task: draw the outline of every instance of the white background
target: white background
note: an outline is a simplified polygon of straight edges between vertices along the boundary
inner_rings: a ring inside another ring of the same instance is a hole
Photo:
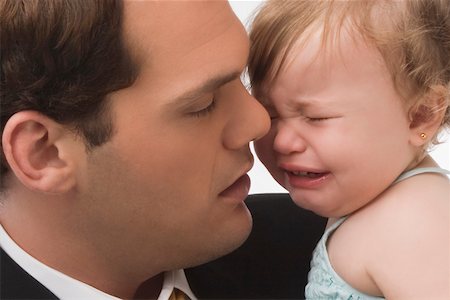
[[[255,155],[255,167],[249,172],[252,182],[250,194],[261,193],[282,192],[286,192],[283,188],[276,183]],[[230,3],[234,11],[243,24],[244,24],[247,29],[255,10],[264,1],[258,0],[246,0],[242,1],[234,0],[229,0]],[[437,146],[431,151],[431,155],[438,163],[442,167],[446,169],[450,169],[450,135],[446,131],[441,139],[446,142]]]

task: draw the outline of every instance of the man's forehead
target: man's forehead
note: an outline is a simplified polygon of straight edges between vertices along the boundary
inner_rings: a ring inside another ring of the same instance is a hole
[[[125,40],[132,52],[141,62],[146,61],[151,57],[161,59],[172,55],[178,58],[185,57],[185,59],[193,53],[212,51],[207,47],[213,44],[214,40],[222,40],[225,32],[235,25],[237,20],[227,1],[129,1],[125,3],[124,32]]]
[[[227,1],[131,1],[125,3],[125,22],[124,26],[125,42],[135,61],[140,67],[139,74],[134,86],[154,96],[163,99],[192,99],[216,89],[228,82],[239,77],[246,65],[248,53],[248,38],[243,26],[234,14]]]
[[[221,22],[220,18],[225,16],[224,11],[232,11],[227,1],[157,1],[145,0],[143,1],[126,1],[124,7],[124,23],[125,31],[129,30],[132,33],[137,30],[142,30],[146,33],[158,36],[162,35],[167,36],[178,35],[182,33],[190,33],[195,34],[203,25],[205,30]],[[202,36],[206,32],[201,32],[197,35]]]

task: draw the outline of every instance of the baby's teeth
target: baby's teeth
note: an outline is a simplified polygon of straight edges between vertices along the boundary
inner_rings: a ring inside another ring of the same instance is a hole
[[[295,176],[305,177],[312,178],[316,178],[322,175],[320,174],[322,173],[307,172],[295,171],[290,172]]]
[[[304,172],[295,171],[291,172],[296,176],[307,176],[308,174],[308,172]]]

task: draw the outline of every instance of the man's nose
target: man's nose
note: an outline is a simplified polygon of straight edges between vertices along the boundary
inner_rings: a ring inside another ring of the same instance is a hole
[[[224,142],[225,146],[230,149],[239,149],[249,144],[251,141],[256,140],[266,135],[270,127],[270,119],[268,114],[264,107],[253,97],[248,92],[242,84],[240,84],[239,93],[240,98],[238,102],[240,106],[235,110],[235,114],[228,125],[225,133]]]

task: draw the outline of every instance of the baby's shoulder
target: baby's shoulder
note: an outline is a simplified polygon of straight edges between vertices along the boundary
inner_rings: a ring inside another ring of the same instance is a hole
[[[450,271],[448,267],[450,260],[450,187],[449,179],[444,176],[435,174],[421,174],[395,184],[362,209],[350,215],[332,235],[328,241],[327,245],[329,257],[334,268],[343,279],[355,288],[366,293],[374,295],[383,295],[387,298],[399,299],[422,298],[430,296],[449,294],[448,280]]]
[[[448,176],[438,173],[422,173],[394,184],[379,196],[380,202],[386,201],[389,204],[391,200],[400,204],[404,202],[398,200],[417,201],[418,204],[427,202],[427,200],[432,201],[440,201],[435,204],[439,205],[442,200],[448,203],[450,190],[450,181]]]
[[[347,226],[350,231],[354,230],[362,232],[354,228],[365,228],[365,233],[361,241],[365,246],[366,251],[365,264],[368,272],[385,295],[394,298],[409,291],[398,291],[398,286],[409,286],[412,292],[411,284],[419,284],[424,287],[428,285],[423,275],[430,270],[434,270],[434,279],[438,281],[443,277],[448,278],[448,268],[450,248],[450,183],[447,177],[439,174],[422,174],[407,179],[392,186],[368,206],[349,217]],[[445,282],[440,284],[445,287]]]
[[[370,222],[375,222],[374,226],[370,226],[375,230],[381,230],[382,236],[390,235],[384,230],[387,229],[394,234],[396,229],[402,231],[420,224],[420,227],[426,228],[428,226],[439,225],[444,219],[438,217],[441,216],[447,216],[447,222],[450,211],[450,181],[447,176],[440,174],[428,173],[417,175],[393,185],[381,194],[369,205],[365,208],[361,210],[361,215]]]
[[[449,178],[441,174],[427,173],[414,176],[403,181],[393,185],[381,194],[371,203],[366,207],[357,212],[348,219],[349,226],[362,227],[367,229],[368,236],[378,242],[388,242],[392,244],[403,243],[407,241],[406,237],[410,237],[414,240],[420,237],[423,242],[425,239],[434,237],[429,232],[440,232],[449,231],[450,213],[450,183]]]
[[[380,219],[380,216],[387,217],[387,220],[393,219],[397,220],[404,217],[405,221],[410,220],[412,216],[420,215],[427,216],[426,213],[435,213],[446,207],[450,207],[450,179],[445,175],[433,173],[424,173],[406,179],[392,185],[379,195],[366,206],[351,215],[345,223],[357,223],[362,226],[361,222],[369,224],[373,222],[382,223],[387,223]]]

